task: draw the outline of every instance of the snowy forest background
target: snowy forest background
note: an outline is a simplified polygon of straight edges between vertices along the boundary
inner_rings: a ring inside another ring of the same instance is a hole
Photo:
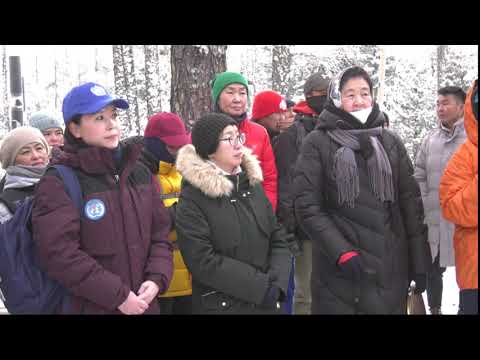
[[[131,106],[129,110],[120,113],[124,137],[142,134],[149,116],[159,111],[177,111],[189,127],[204,113],[211,109],[209,82],[215,72],[229,70],[243,73],[251,83],[250,92],[252,102],[254,94],[267,89],[275,90],[295,101],[302,100],[304,80],[313,72],[320,71],[333,75],[350,65],[356,64],[364,67],[371,75],[375,85],[376,98],[382,110],[389,115],[391,128],[402,137],[413,161],[416,150],[425,134],[437,125],[435,106],[438,88],[448,85],[456,85],[466,90],[478,76],[478,45],[359,45],[343,46],[245,45],[226,46],[222,45],[120,45],[30,46],[0,45],[1,76],[0,81],[0,139],[12,128],[10,109],[15,100],[9,92],[9,56],[20,56],[24,92],[22,98],[24,109],[23,119],[26,126],[32,113],[41,110],[57,113],[61,120],[61,105],[63,98],[72,87],[88,81],[98,82],[114,93],[127,99]],[[444,291],[442,307],[444,314],[456,314],[458,307],[458,289],[455,279],[455,268],[448,268],[444,276]],[[0,300],[0,314],[5,311]],[[426,292],[423,296],[426,304]]]
[[[100,45],[50,46],[35,45],[29,46],[1,45],[0,116],[0,137],[11,128],[10,108],[13,102],[9,91],[8,56],[20,56],[22,77],[24,82],[24,124],[28,124],[29,115],[41,109],[56,113],[61,119],[61,105],[64,95],[74,86],[89,81],[98,82],[114,93],[127,99],[131,106],[129,110],[121,113],[123,137],[142,134],[148,117],[159,111],[170,111],[179,112],[189,128],[202,113],[211,110],[209,82],[215,72],[227,70],[242,72],[250,82],[251,103],[255,94],[263,90],[272,89],[295,101],[303,99],[303,82],[313,72],[322,71],[331,77],[349,65],[356,64],[362,66],[371,74],[379,107],[389,115],[391,128],[402,137],[413,160],[416,150],[425,134],[436,126],[435,106],[438,88],[448,85],[455,85],[467,90],[474,79],[478,77],[478,47],[467,45],[387,45],[296,46],[292,45],[189,45]]]

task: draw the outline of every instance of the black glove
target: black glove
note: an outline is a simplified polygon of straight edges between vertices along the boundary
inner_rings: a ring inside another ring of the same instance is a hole
[[[363,272],[363,265],[359,255],[355,255],[349,259],[344,262],[338,264],[339,267],[344,273],[347,277],[355,281],[356,281],[360,280],[362,272]]]
[[[284,207],[279,207],[279,209],[277,213],[278,222],[282,224],[288,233],[294,233],[296,228],[296,220],[292,212],[290,212]]]
[[[413,278],[413,280],[415,283],[415,287],[414,292],[415,294],[419,294],[423,293],[426,289],[426,284],[427,278],[426,274],[415,274]]]
[[[278,302],[281,294],[281,289],[274,285],[270,285],[266,293],[262,302],[261,306],[265,308],[276,308]]]
[[[298,240],[298,239],[295,235],[290,233],[291,234],[287,234],[286,239],[287,244],[289,249],[293,255],[295,258],[303,253],[301,244]]]

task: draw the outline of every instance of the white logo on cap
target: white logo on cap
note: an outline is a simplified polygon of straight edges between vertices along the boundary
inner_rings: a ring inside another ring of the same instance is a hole
[[[279,107],[281,110],[285,110],[287,109],[286,102],[284,99],[282,99],[279,105]]]
[[[104,96],[108,94],[104,88],[97,85],[93,86],[90,90],[94,95],[99,96]]]

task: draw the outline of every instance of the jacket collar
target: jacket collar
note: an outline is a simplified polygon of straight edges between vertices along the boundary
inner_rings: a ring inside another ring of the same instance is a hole
[[[65,144],[64,151],[56,158],[52,160],[51,164],[61,164],[69,166],[73,168],[77,168],[88,174],[100,175],[103,174],[117,174],[118,172],[114,162],[112,150],[94,146],[89,146],[82,143],[66,142]],[[124,164],[123,169],[131,169],[139,157],[142,149],[142,144],[128,144],[128,145],[120,143],[123,152],[124,160],[123,159]]]
[[[172,172],[174,172],[176,171],[175,164],[167,163],[169,162],[159,161],[158,172],[161,175],[167,175]]]
[[[203,159],[197,154],[193,145],[189,144],[181,148],[177,156],[176,165],[177,169],[183,177],[187,181],[206,195],[210,197],[216,198],[224,196],[230,196],[234,188],[233,183],[224,175],[222,170],[210,162]],[[250,185],[254,185],[263,182],[263,177],[262,172],[258,161],[250,149],[243,147],[244,154],[241,165],[249,180]]]
[[[445,132],[447,134],[452,138],[456,137],[458,134],[464,130],[464,117],[462,117],[456,121],[453,125],[451,129],[443,125],[441,121],[439,121],[441,131]]]
[[[369,129],[381,126],[383,126],[385,122],[385,116],[383,112],[379,110],[378,104],[374,103],[370,114],[365,124],[363,124],[351,114],[335,106],[332,101],[328,101],[325,106],[323,111],[320,115],[317,124],[317,128],[323,128],[327,130],[338,129],[346,130],[359,129]]]

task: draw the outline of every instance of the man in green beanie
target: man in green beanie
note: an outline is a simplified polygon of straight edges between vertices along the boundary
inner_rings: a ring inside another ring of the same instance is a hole
[[[263,174],[263,188],[267,197],[272,205],[273,211],[276,212],[277,200],[277,171],[274,157],[268,134],[264,127],[251,121],[248,119],[247,112],[248,99],[249,95],[248,82],[241,74],[234,72],[225,72],[216,74],[211,84],[212,88],[212,98],[215,112],[222,113],[230,116],[237,122],[239,131],[245,134],[246,138],[245,146],[251,149],[260,162]]]

